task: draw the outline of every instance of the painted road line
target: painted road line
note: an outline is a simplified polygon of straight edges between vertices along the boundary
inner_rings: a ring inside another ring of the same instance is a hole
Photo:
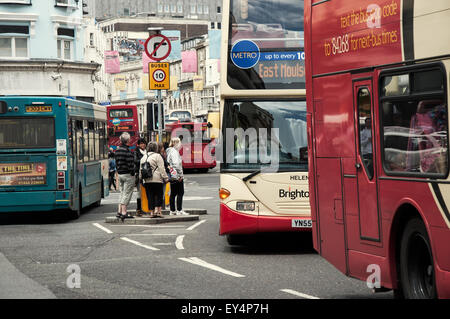
[[[200,221],[186,229],[189,231],[193,230],[194,229],[198,226],[207,221],[205,220],[201,220],[203,221]]]
[[[150,246],[142,244],[142,243],[132,240],[126,237],[122,237],[121,239],[128,242],[132,243],[140,247],[145,248],[151,250],[156,250],[154,251],[160,250],[160,249]]]
[[[97,223],[93,223],[92,225],[100,229],[109,234],[110,234],[114,233],[112,231]]]
[[[168,225],[135,225],[131,224],[127,225],[123,225],[111,224],[111,226],[118,227],[136,227],[153,228],[183,228],[186,226],[180,226],[172,225],[174,226]]]
[[[185,235],[181,235],[176,238],[176,240],[175,245],[177,249],[182,250],[184,249],[183,242],[183,238],[184,240]]]
[[[213,197],[206,197],[190,196],[185,196],[187,197],[183,197],[183,201],[201,201],[213,199]]]
[[[128,234],[128,236],[177,236],[177,234]]]
[[[159,246],[169,246],[174,244],[172,243],[155,243],[152,245]]]
[[[294,290],[288,289],[281,289],[282,292],[288,293],[302,298],[309,299],[320,299],[320,298],[313,296],[298,292]]]
[[[189,257],[191,258],[178,258],[183,261],[184,261],[200,266],[216,271],[235,277],[241,278],[246,276],[227,270],[215,265],[206,262],[198,258],[194,257]]]

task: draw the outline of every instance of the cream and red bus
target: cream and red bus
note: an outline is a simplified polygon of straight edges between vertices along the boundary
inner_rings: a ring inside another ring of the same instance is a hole
[[[305,5],[305,39],[309,149],[309,174],[314,247],[323,257],[348,276],[364,280],[377,291],[393,289],[396,296],[411,298],[450,298],[450,190],[448,136],[448,114],[450,59],[450,0],[361,0],[357,1],[337,0],[328,1],[306,0]]]
[[[308,178],[305,75],[303,41],[303,1],[293,0],[280,1],[276,0],[224,0],[223,12],[228,14],[223,18],[221,57],[221,131],[222,159],[220,167],[220,235],[226,235],[229,244],[240,244],[241,234],[253,234],[264,232],[311,231]]]

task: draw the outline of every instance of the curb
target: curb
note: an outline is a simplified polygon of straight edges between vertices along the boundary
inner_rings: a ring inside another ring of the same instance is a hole
[[[183,211],[187,213],[190,215],[207,215],[207,210],[203,209],[187,209]],[[168,210],[162,210],[162,214],[165,215],[169,216],[170,211]],[[133,216],[137,215],[136,214],[136,211],[129,211],[128,213]],[[184,216],[188,216],[186,215],[181,215]]]
[[[123,223],[117,218],[115,217],[106,217],[105,223],[124,224],[140,225],[159,224],[175,222],[192,221],[199,220],[199,216],[197,215],[191,215],[189,216],[169,216],[162,218],[140,218],[140,217],[125,219]]]

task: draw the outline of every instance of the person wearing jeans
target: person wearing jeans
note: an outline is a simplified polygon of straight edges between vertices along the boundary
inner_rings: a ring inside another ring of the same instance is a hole
[[[170,206],[170,215],[189,215],[186,213],[182,210],[182,206],[184,191],[184,180],[182,163],[182,159],[178,151],[181,149],[181,142],[179,138],[173,138],[170,142],[169,147],[166,152],[167,154],[167,161],[172,168],[174,168],[177,174],[177,179],[171,181]]]

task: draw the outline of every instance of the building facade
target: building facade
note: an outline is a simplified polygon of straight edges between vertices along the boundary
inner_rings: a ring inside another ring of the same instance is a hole
[[[143,0],[85,0],[87,5],[86,10],[90,16],[97,18],[98,20],[102,20],[114,17],[155,17],[164,18],[205,20],[210,22],[210,29],[221,28],[222,12],[222,0],[157,0],[153,1]]]
[[[69,96],[88,101],[94,101],[94,86],[95,74],[100,67],[98,63],[86,62],[84,58],[84,31],[82,1],[70,0],[60,0],[38,1],[24,0],[16,1],[0,0],[0,95],[28,95]]]

